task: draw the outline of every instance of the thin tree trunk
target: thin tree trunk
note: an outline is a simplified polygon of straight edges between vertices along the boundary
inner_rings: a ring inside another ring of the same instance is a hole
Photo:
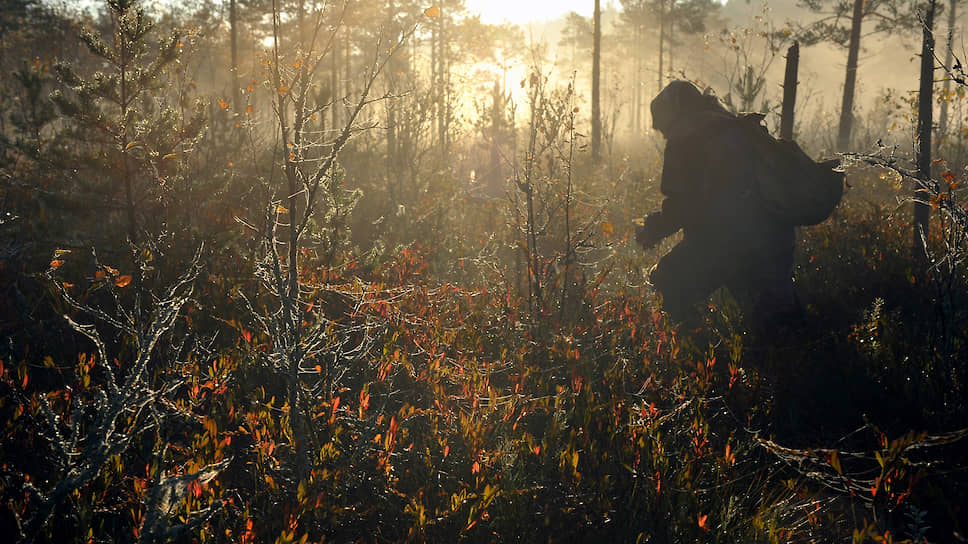
[[[780,132],[780,137],[789,140],[793,139],[794,118],[796,97],[798,81],[799,45],[796,40],[788,50],[786,60],[786,67],[783,88],[783,97]]]
[[[350,27],[346,24],[345,33],[345,40],[344,44],[345,48],[344,69],[344,80],[343,84],[345,96],[349,97],[350,93],[353,93],[352,84],[352,65],[351,38]]]
[[[396,103],[393,99],[386,101],[387,115],[387,155],[386,159],[387,181],[392,202],[399,202],[401,192],[397,182],[399,175],[396,165],[397,152],[396,137]],[[390,69],[386,71],[387,92],[392,94],[396,92],[396,79],[399,68],[398,52],[394,51],[389,65]],[[387,30],[395,35],[394,16],[396,10],[395,1],[389,0],[388,7]]]
[[[449,78],[447,60],[447,42],[444,11],[442,7],[438,21],[440,29],[438,36],[438,71],[440,90],[440,127],[439,125],[442,158],[446,161],[448,154],[448,139],[450,107],[449,98]]]
[[[633,134],[639,133],[642,126],[641,120],[642,90],[641,71],[642,73],[642,54],[640,45],[641,39],[641,26],[636,24],[633,36],[633,49],[635,57],[635,61],[632,90],[633,94],[633,107],[632,124]]]
[[[856,83],[861,33],[861,25],[864,13],[864,0],[854,0],[854,5],[845,80],[837,143],[837,150],[846,151],[849,146],[853,119],[853,105]]]
[[[921,59],[919,102],[917,129],[918,142],[917,157],[917,175],[920,183],[928,183],[931,177],[931,139],[933,104],[934,48],[933,23],[936,5],[936,0],[930,0],[924,20]],[[914,213],[914,252],[915,258],[922,272],[926,269],[927,257],[925,242],[929,232],[929,206],[923,202],[916,202]],[[923,194],[919,194],[919,199],[923,201]]]
[[[659,50],[658,73],[658,87],[657,94],[663,89],[664,83],[663,65],[664,49],[664,42],[665,32],[664,28],[665,10],[665,0],[660,0],[659,29]]]
[[[593,57],[592,80],[592,139],[591,143],[592,159],[596,162],[600,160],[601,156],[601,132],[602,126],[601,119],[600,96],[600,72],[601,50],[601,15],[600,0],[595,0],[594,4],[593,29]]]
[[[431,65],[431,95],[433,103],[433,110],[434,134],[433,138],[439,138],[441,122],[440,115],[440,99],[439,86],[438,63],[438,51],[439,31],[438,24],[433,24],[431,31],[431,57],[430,61]]]
[[[339,125],[339,113],[337,105],[340,97],[339,80],[339,48],[335,43],[333,49],[329,52],[330,56],[330,74],[331,104],[330,108],[331,120],[331,125],[335,131]]]
[[[948,122],[948,110],[950,86],[950,78],[946,77],[943,82],[943,101],[942,99],[939,115],[939,122],[937,134],[936,150],[939,150],[942,143],[947,138]],[[954,33],[956,22],[956,10],[959,0],[949,0],[948,4],[947,39],[944,66],[950,68],[953,60],[953,52],[952,50]]]
[[[232,86],[233,108],[238,112],[242,104],[238,74],[238,31],[237,4],[237,0],[230,0],[229,9],[230,37],[231,61],[231,72],[230,83]]]

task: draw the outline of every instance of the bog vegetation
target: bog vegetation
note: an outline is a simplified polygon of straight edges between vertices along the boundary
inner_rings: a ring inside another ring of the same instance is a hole
[[[796,137],[813,156],[841,151],[849,188],[831,220],[799,231],[796,282],[806,321],[796,332],[753,335],[727,292],[714,296],[695,330],[669,323],[645,279],[661,252],[636,248],[631,221],[657,206],[662,140],[649,131],[648,100],[672,76],[712,83],[732,109],[762,109],[779,126],[776,70],[788,44],[849,41],[841,6],[808,2],[820,15],[800,25],[760,15],[745,28],[726,30],[717,3],[696,0],[626,1],[608,11],[603,40],[595,41],[592,20],[569,16],[557,55],[513,25],[484,25],[461,2],[230,0],[143,5],[133,0],[109,0],[88,15],[32,0],[1,0],[0,23],[0,540],[7,542],[840,542],[955,542],[967,539],[968,285],[965,273],[965,80],[958,57],[943,46],[944,14],[956,29],[958,2],[867,2],[876,29],[919,37],[937,8],[934,136],[930,168],[915,168],[917,96],[890,92],[848,116],[848,143],[820,110],[798,109]],[[600,57],[596,108],[588,105],[593,55]],[[930,213],[928,228],[913,228],[912,198]]]

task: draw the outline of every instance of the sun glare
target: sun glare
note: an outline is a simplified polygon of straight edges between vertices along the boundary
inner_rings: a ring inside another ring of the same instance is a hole
[[[556,18],[571,11],[575,11],[586,16],[591,16],[593,3],[589,0],[554,0],[534,1],[508,0],[467,0],[465,5],[471,12],[480,13],[482,21],[486,23],[497,24],[507,21],[516,24],[524,24],[532,22],[539,22]]]

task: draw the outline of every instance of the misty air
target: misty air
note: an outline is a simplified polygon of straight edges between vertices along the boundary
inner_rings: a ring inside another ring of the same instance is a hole
[[[968,541],[968,83],[965,2],[958,0],[421,0],[0,0],[0,510],[0,542],[20,543],[757,542],[947,543]]]

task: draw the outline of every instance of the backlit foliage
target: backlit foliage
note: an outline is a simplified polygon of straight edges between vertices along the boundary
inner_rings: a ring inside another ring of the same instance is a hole
[[[520,35],[467,18],[461,2],[237,2],[243,61],[230,73],[224,22],[206,7],[184,18],[148,13],[132,0],[110,0],[104,17],[79,23],[48,10],[33,15],[55,18],[83,48],[63,48],[58,59],[27,55],[2,80],[3,96],[19,96],[0,129],[0,533],[4,542],[830,542],[946,542],[965,532],[966,298],[962,135],[948,134],[935,181],[912,181],[902,152],[887,146],[849,157],[847,198],[828,222],[800,231],[795,278],[805,317],[796,329],[751,333],[727,293],[716,293],[692,330],[668,322],[644,277],[658,255],[635,248],[629,220],[657,206],[661,141],[615,142],[601,165],[588,160],[578,74],[559,85],[540,46],[528,49],[527,73],[520,81],[486,81],[480,97],[460,96],[461,59],[517,54]],[[935,224],[926,241],[933,264],[925,275],[913,271],[909,195],[932,205]],[[46,47],[32,20],[19,19],[17,34],[2,26],[4,45],[38,52]]]

